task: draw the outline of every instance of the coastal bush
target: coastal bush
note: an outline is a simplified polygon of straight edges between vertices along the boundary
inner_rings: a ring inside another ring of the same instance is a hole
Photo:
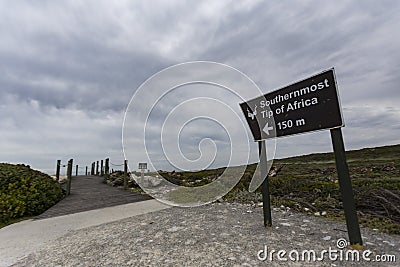
[[[4,163],[0,163],[0,223],[5,224],[11,220],[23,217],[37,215],[43,212],[55,204],[63,198],[63,193],[59,184],[48,175],[38,171],[32,170],[29,166],[20,164],[16,165]]]

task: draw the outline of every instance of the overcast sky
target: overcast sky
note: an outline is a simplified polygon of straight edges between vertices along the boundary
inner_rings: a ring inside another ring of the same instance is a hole
[[[57,158],[65,162],[71,157],[81,166],[89,165],[93,161],[108,157],[114,163],[122,163],[123,159],[121,140],[124,112],[134,92],[151,75],[169,66],[187,61],[204,60],[227,64],[245,73],[266,93],[329,68],[335,67],[346,128],[343,129],[346,148],[352,149],[400,143],[400,55],[399,51],[400,1],[395,1],[309,1],[97,1],[0,1],[0,126],[0,162],[21,163],[29,164],[34,168],[53,174]],[[276,157],[332,151],[329,131],[277,139]],[[226,141],[226,133],[220,126],[194,122],[182,132],[181,149],[190,158],[198,152],[198,142],[204,138]],[[258,160],[254,142],[249,138],[252,149],[251,162]],[[213,166],[226,165],[226,158],[219,156]],[[227,102],[237,110],[238,102]],[[226,155],[222,144],[218,153]],[[139,161],[143,155],[139,155],[131,161]],[[193,87],[192,92],[202,89]]]

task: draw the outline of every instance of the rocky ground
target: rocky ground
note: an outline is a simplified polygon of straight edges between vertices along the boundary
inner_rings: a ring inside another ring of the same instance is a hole
[[[345,224],[330,221],[325,218],[296,213],[283,208],[273,208],[273,226],[270,230],[263,227],[262,208],[258,205],[229,204],[224,202],[193,208],[172,208],[90,228],[71,232],[40,251],[27,257],[13,266],[288,266],[348,266],[398,266],[400,259],[400,236],[383,234],[369,229],[361,229],[366,250],[372,251],[368,256],[372,259],[379,254],[395,255],[397,262],[393,263],[331,261],[327,253],[323,262],[301,261],[292,261],[287,254],[282,256],[289,261],[279,261],[277,254],[273,254],[273,260],[260,260],[257,255],[263,258],[265,253],[258,253],[266,247],[268,255],[273,250],[298,250],[301,256],[302,250],[315,250],[319,258],[321,251],[331,249],[345,254],[349,247],[343,250],[338,249],[337,240],[341,238],[348,239]]]

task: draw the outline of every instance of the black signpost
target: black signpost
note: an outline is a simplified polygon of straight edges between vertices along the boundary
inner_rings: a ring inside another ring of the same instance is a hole
[[[335,78],[333,68],[322,73],[275,91],[240,104],[255,140],[256,141],[313,131],[336,128],[344,126],[339,103]],[[276,130],[276,135],[272,133]]]
[[[265,140],[278,137],[281,137],[326,129],[330,129],[332,141],[336,162],[340,188],[342,197],[350,243],[352,245],[357,245],[362,246],[362,240],[355,205],[354,197],[346,159],[341,127],[344,127],[338,95],[334,69],[330,69],[321,73],[293,84],[240,104],[242,110],[246,118],[255,141],[259,142],[260,168],[262,177],[265,177],[262,187],[264,219],[264,225],[271,227],[272,221],[270,207],[270,201],[266,162],[267,162]]]

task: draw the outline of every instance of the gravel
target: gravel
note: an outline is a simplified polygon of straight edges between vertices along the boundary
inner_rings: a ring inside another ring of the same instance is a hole
[[[352,247],[341,250],[337,248],[337,240],[341,238],[348,239],[345,223],[336,223],[325,218],[296,213],[286,209],[274,208],[272,213],[273,227],[269,229],[263,228],[262,205],[251,205],[235,204],[223,202],[194,208],[173,208],[137,216],[114,222],[71,232],[58,239],[38,252],[32,254],[12,266],[289,266],[392,266],[398,266],[400,259],[400,236],[383,234],[369,229],[362,229],[364,251],[371,250],[370,259],[379,254],[395,255],[397,262],[392,263],[333,261],[325,253],[325,260],[320,262],[290,260],[288,253],[292,250],[298,250],[301,256],[302,250],[315,250],[319,258],[322,250],[334,249],[344,253]],[[265,253],[258,253],[266,247],[268,251],[286,250],[287,254],[282,256],[288,261],[279,261],[276,252],[271,260],[261,261],[257,255],[263,257]]]

